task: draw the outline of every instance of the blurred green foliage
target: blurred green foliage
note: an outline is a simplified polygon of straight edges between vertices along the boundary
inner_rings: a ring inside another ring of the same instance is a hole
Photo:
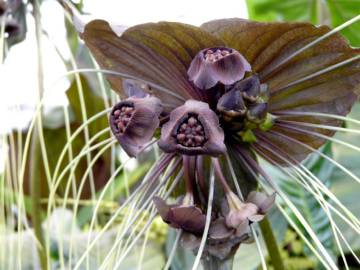
[[[360,14],[360,0],[286,0],[246,0],[250,19],[261,21],[306,21],[315,24],[326,24],[332,27],[336,27]],[[353,46],[360,46],[360,22],[356,22],[340,32],[350,41]]]

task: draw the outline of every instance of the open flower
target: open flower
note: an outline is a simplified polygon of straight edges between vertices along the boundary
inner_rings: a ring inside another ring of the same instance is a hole
[[[311,153],[323,145],[342,123],[339,118],[323,117],[322,114],[344,116],[350,111],[360,92],[360,70],[358,50],[351,48],[339,34],[334,34],[324,39],[317,39],[331,30],[325,26],[317,27],[307,23],[262,23],[238,19],[226,19],[208,22],[199,27],[178,23],[163,22],[138,25],[118,35],[106,21],[96,19],[85,25],[81,36],[102,68],[118,72],[118,77],[111,73],[108,77],[112,87],[123,98],[127,98],[127,79],[146,85],[142,89],[149,95],[142,99],[132,98],[116,105],[110,117],[113,131],[123,148],[133,156],[151,137],[158,126],[161,130],[159,146],[166,153],[153,167],[147,179],[148,183],[156,183],[160,175],[165,175],[169,166],[171,173],[166,179],[184,175],[186,194],[191,194],[192,203],[168,205],[162,199],[154,199],[157,209],[165,222],[186,232],[183,242],[194,249],[202,247],[209,255],[224,260],[234,254],[240,244],[252,238],[249,225],[262,219],[274,201],[274,196],[268,197],[258,192],[257,176],[261,175],[276,192],[277,187],[257,162],[258,155],[280,168],[297,165]],[[224,215],[218,202],[225,197],[228,203],[228,212]],[[160,102],[164,109],[162,121],[158,121]],[[214,191],[212,182],[214,178],[222,185]],[[143,133],[134,128],[133,122],[140,123]],[[124,105],[125,114],[130,111],[130,118],[120,116]],[[131,95],[138,96],[143,91],[133,91]],[[238,190],[239,198],[232,192],[235,186]],[[183,165],[170,166],[182,159]],[[147,108],[152,117],[142,112]],[[304,51],[298,49],[310,43]],[[202,209],[208,209],[206,219]],[[303,123],[309,124],[304,128],[298,128]],[[248,199],[244,202],[240,200],[241,195]],[[137,117],[136,112],[145,117]]]
[[[214,111],[210,109],[208,104],[203,102],[192,100],[188,100],[184,105],[177,108],[170,113],[170,120],[161,128],[161,138],[159,142],[159,147],[166,152],[176,152],[187,155],[195,155],[206,154],[215,156],[225,153],[224,135],[223,131],[220,127],[218,118]]]
[[[223,47],[217,47],[213,48],[208,48],[201,51],[196,55],[193,61],[192,61],[188,70],[189,79],[200,89],[208,89],[214,86],[219,82],[225,85],[230,85],[242,79],[247,71],[251,71],[251,66],[243,56],[238,52],[235,49]]]
[[[154,97],[137,98],[131,97],[116,104],[113,109],[110,115],[110,125],[113,133],[128,155],[134,158],[152,138],[156,129],[159,125],[159,117],[162,110],[160,100]]]

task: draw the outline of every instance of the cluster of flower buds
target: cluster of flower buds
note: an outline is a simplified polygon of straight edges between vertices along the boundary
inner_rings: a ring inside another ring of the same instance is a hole
[[[226,194],[221,213],[214,213],[214,217],[210,225],[205,252],[221,260],[225,260],[235,252],[241,243],[250,243],[254,240],[251,233],[250,224],[261,221],[274,203],[275,195],[268,196],[262,193],[253,191],[248,196],[245,202],[243,202],[231,191]],[[201,238],[190,230],[186,230],[184,227],[180,227],[184,231],[181,242],[184,247],[192,249],[196,252],[200,245]],[[201,216],[199,212],[197,215]],[[201,222],[196,225],[202,224]],[[178,228],[176,226],[171,227]]]
[[[254,129],[259,127],[265,130],[270,123],[268,123],[270,115],[268,115],[268,89],[266,84],[261,84],[257,75],[255,74],[240,81],[229,87],[229,90],[218,100],[217,109],[221,115],[221,119],[224,121],[224,125],[228,126],[231,129],[243,132]]]

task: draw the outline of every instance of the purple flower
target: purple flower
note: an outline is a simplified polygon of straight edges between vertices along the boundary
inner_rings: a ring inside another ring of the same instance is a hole
[[[210,109],[208,104],[203,102],[192,100],[188,100],[184,105],[179,107],[171,112],[169,121],[161,128],[161,137],[159,143],[159,147],[166,153],[176,152],[187,155],[197,155],[206,154],[216,156],[225,153],[224,135],[223,131],[220,127],[218,118],[214,111]]]
[[[299,45],[303,46],[330,31],[329,27],[317,27],[307,23],[262,23],[238,19],[226,19],[208,22],[199,27],[178,23],[165,22],[144,24],[129,28],[120,37],[106,21],[95,20],[85,25],[81,36],[102,68],[118,72],[121,76],[109,75],[108,79],[113,89],[123,98],[134,96],[116,105],[110,117],[112,130],[122,146],[133,157],[152,137],[156,128],[160,127],[160,134],[155,134],[160,148],[165,154],[155,164],[146,179],[151,187],[157,185],[160,175],[166,176],[167,181],[177,184],[174,178],[183,177],[182,185],[176,186],[177,194],[186,194],[183,202],[168,206],[163,199],[156,198],[154,202],[163,220],[173,227],[184,230],[182,243],[195,251],[200,247],[201,239],[206,239],[205,254],[224,260],[231,257],[240,245],[252,239],[250,225],[263,219],[275,201],[275,195],[269,196],[259,193],[258,176],[262,176],[276,192],[276,187],[257,161],[258,156],[280,168],[298,164],[327,141],[326,137],[334,134],[333,128],[341,126],[342,121],[329,117],[321,117],[321,114],[344,116],[350,111],[359,94],[360,70],[358,60],[343,64],[344,60],[358,55],[359,51],[351,48],[341,36],[336,34],[299,52]],[[210,180],[218,181],[214,195],[209,190]],[[227,210],[222,212],[220,203],[225,196]],[[211,212],[204,213],[210,206],[209,202],[214,204]],[[297,126],[304,122],[309,125],[305,129]],[[234,187],[238,188],[238,195],[233,194]],[[317,128],[330,125],[331,129]],[[241,195],[247,199],[242,202]],[[286,124],[281,119],[291,122]]]
[[[251,66],[243,56],[237,51],[235,49],[223,47],[215,47],[213,48],[208,48],[200,51],[192,61],[188,70],[189,79],[200,89],[208,89],[213,87],[219,82],[225,85],[230,85],[240,80],[244,77],[245,73],[251,71]]]
[[[156,129],[159,127],[159,117],[162,110],[161,102],[158,98],[152,97],[139,98],[131,97],[116,104],[111,112],[109,121],[111,129],[113,133],[128,155],[134,158],[152,138]]]

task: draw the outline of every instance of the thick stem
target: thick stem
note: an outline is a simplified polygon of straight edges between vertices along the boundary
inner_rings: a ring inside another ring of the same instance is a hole
[[[285,268],[281,256],[279,247],[278,247],[276,239],[272,229],[271,226],[270,222],[266,216],[259,224],[261,229],[262,234],[265,241],[266,246],[273,266],[275,270],[285,270]]]
[[[41,112],[37,116],[37,128],[35,128],[32,140],[31,151],[32,157],[30,160],[30,193],[32,205],[31,209],[32,213],[31,214],[33,226],[36,238],[39,242],[38,248],[38,252],[41,268],[44,270],[48,269],[48,258],[46,253],[45,244],[41,223],[42,222],[41,213],[41,180],[40,169],[42,158],[40,139],[40,135],[42,131],[41,116]],[[38,101],[40,102],[43,96],[44,89],[43,78],[42,51],[41,41],[42,33],[41,19],[40,8],[38,0],[33,0],[32,2],[35,25],[37,45],[38,63]]]
[[[234,257],[232,256],[229,258],[225,260],[220,260],[219,258],[209,255],[202,259],[202,263],[204,270],[232,270],[233,268],[233,261]]]
[[[35,129],[32,140],[31,151],[32,157],[30,161],[30,183],[31,209],[31,217],[35,235],[40,244],[37,247],[40,263],[43,270],[47,269],[47,259],[45,247],[45,243],[41,224],[42,220],[41,215],[41,178],[40,171],[39,167],[41,166],[41,152],[39,138],[37,129]]]

